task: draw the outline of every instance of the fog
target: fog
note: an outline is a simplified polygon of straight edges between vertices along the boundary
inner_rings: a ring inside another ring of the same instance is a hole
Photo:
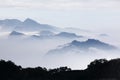
[[[64,44],[72,41],[73,40],[69,40],[65,39],[67,40],[59,39],[60,40],[56,39],[43,40],[28,38],[29,39],[24,39],[17,37],[9,37],[11,38],[6,38],[0,39],[0,59],[11,60],[15,62],[17,62],[15,63],[24,66],[22,67],[27,67],[32,66],[30,67],[40,66],[44,66],[43,63],[50,64],[44,59],[43,58],[43,57],[49,50],[54,49],[59,45],[63,45]]]
[[[47,55],[47,53],[49,50],[56,49],[58,46],[66,44],[71,42],[74,39],[44,39],[44,40],[29,38],[11,37],[4,37],[2,36],[8,35],[9,32],[3,32],[5,33],[1,33],[0,44],[0,59],[8,60],[12,60],[14,62],[18,65],[21,65],[23,67],[35,67],[39,66],[49,68],[54,68],[62,66],[67,66],[73,69],[85,69],[90,62],[96,59],[106,58],[107,59],[119,58],[120,57],[119,50],[115,51],[104,51],[95,49],[91,49],[91,51],[87,52],[77,52],[77,50],[69,53],[52,55]],[[87,38],[91,38],[98,39],[104,42],[108,43],[117,47],[120,48],[120,42],[119,44],[120,39],[117,37],[119,36],[115,37],[112,35],[108,34],[108,36],[99,36],[99,34],[97,33],[92,33],[83,39],[78,39],[79,41],[82,40],[86,40]],[[93,35],[94,34],[96,35]]]

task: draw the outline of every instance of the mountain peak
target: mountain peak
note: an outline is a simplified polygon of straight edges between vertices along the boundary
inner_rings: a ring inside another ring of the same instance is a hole
[[[20,35],[20,36],[25,34],[15,31],[13,31],[9,34],[12,36],[13,35]]]
[[[66,32],[61,32],[58,34],[56,35],[58,36],[70,38],[77,38],[82,37],[84,36],[79,36],[74,33]]]
[[[24,20],[23,24],[26,26],[33,26],[31,27],[35,26],[33,27],[37,26],[40,26],[40,24],[34,20],[33,20],[29,18],[28,18]]]
[[[35,20],[33,20],[29,18],[28,18],[23,21],[25,22],[33,22]]]
[[[105,43],[99,40],[93,39],[88,39],[87,41],[83,41],[81,42],[76,40],[72,41],[73,42],[69,44],[79,47],[83,48],[82,47],[87,49],[91,47],[104,50],[108,50],[113,49],[111,50],[116,49],[118,48],[114,46],[107,43]]]
[[[77,45],[81,44],[79,45],[84,44],[88,44],[86,45],[90,44],[89,45],[93,44],[91,45],[101,44],[105,44],[105,43],[95,39],[88,39],[88,40],[81,42],[76,40],[72,41],[71,45],[72,44],[73,45]]]
[[[93,39],[89,39],[85,42],[101,42],[99,40]]]
[[[56,53],[54,54],[59,53],[61,54],[62,53],[66,54],[64,53],[70,53],[75,51],[76,54],[76,50],[78,54],[79,53],[84,52],[91,51],[91,48],[93,52],[95,48],[96,49],[104,51],[117,50],[118,50],[118,48],[114,46],[107,43],[102,42],[99,40],[93,39],[89,39],[86,41],[80,41],[74,40],[70,43],[69,43],[66,45],[62,45],[62,47],[48,51],[48,54],[52,54]]]
[[[38,24],[35,20],[28,18],[24,20],[24,23],[29,24]]]

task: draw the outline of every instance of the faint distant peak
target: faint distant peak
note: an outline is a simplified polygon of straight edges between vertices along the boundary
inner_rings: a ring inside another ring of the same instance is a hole
[[[11,36],[14,35],[24,35],[24,34],[16,31],[12,31],[10,34]]]
[[[60,32],[60,33],[56,35],[60,36],[78,36],[74,33],[64,32]]]
[[[24,23],[31,24],[39,24],[39,23],[32,19],[28,18],[24,20]]]
[[[35,21],[33,19],[27,18],[24,20],[24,22],[29,21]]]

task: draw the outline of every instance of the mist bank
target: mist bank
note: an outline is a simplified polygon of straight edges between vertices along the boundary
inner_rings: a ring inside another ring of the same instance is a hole
[[[27,67],[34,67],[38,65],[39,65],[42,67],[51,68],[55,68],[61,66],[67,66],[72,68],[73,69],[84,69],[88,67],[86,65],[90,63],[90,61],[94,60],[95,59],[105,58],[108,59],[116,58],[120,57],[119,50],[112,51],[112,50],[105,51],[94,48],[90,48],[90,50],[88,51],[82,51],[78,48],[80,47],[73,49],[68,49],[68,52],[65,52],[59,51],[59,54],[51,55],[46,54],[51,50],[53,50],[63,46],[70,43],[74,41],[84,42],[88,40],[89,39],[96,39],[114,46],[118,48],[120,48],[120,40],[119,35],[118,35],[115,33],[108,31],[110,32],[104,31],[106,30],[100,31],[92,31],[79,29],[73,28],[67,28],[61,29],[58,32],[46,29],[48,30],[46,31],[47,30],[39,31],[41,30],[35,31],[37,30],[31,31],[27,31],[27,26],[24,26],[25,30],[18,30],[4,31],[0,30],[0,58],[3,59],[7,60],[11,60],[18,64],[23,66],[24,68]],[[25,20],[25,22],[28,26],[29,23],[28,22],[30,21],[30,25],[31,24],[31,20],[28,20],[27,20],[27,24]],[[32,23],[36,24],[36,22],[32,21]],[[33,28],[34,28],[34,26],[30,26]],[[24,23],[23,21],[22,24]],[[80,37],[81,36],[83,37]],[[78,38],[79,37],[81,38]]]
[[[116,58],[120,57],[119,50],[111,51],[112,50],[105,51],[97,49],[90,49],[90,51],[86,51],[82,52],[79,50],[72,50],[74,51],[69,50],[70,52],[61,53],[54,55],[47,55],[47,53],[51,50],[58,48],[56,47],[61,47],[61,45],[65,45],[66,43],[70,43],[75,39],[67,39],[61,38],[63,39],[58,38],[52,39],[42,39],[28,38],[24,38],[17,36],[19,37],[9,37],[4,39],[0,39],[0,58],[3,59],[7,60],[11,60],[18,64],[23,66],[24,68],[27,67],[34,67],[38,65],[40,65],[42,67],[51,68],[55,68],[61,66],[67,66],[72,68],[73,69],[84,69],[88,66],[85,66],[90,63],[90,61],[94,60],[95,59],[105,58],[108,59]],[[87,39],[85,38],[81,38],[77,40],[80,41],[84,41]],[[111,40],[107,41],[109,42],[105,41],[105,42],[109,43],[113,45],[114,45],[114,41],[113,44]],[[106,40],[105,37],[104,39]],[[118,45],[117,47],[119,47]]]

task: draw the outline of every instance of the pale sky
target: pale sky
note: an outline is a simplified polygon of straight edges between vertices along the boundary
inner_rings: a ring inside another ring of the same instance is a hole
[[[59,27],[75,27],[85,29],[110,29],[112,30],[117,29],[118,31],[120,24],[120,0],[0,0],[0,19],[12,18],[16,18],[22,20],[23,20],[26,18],[31,18],[36,20],[41,23],[44,23],[52,25]]]

